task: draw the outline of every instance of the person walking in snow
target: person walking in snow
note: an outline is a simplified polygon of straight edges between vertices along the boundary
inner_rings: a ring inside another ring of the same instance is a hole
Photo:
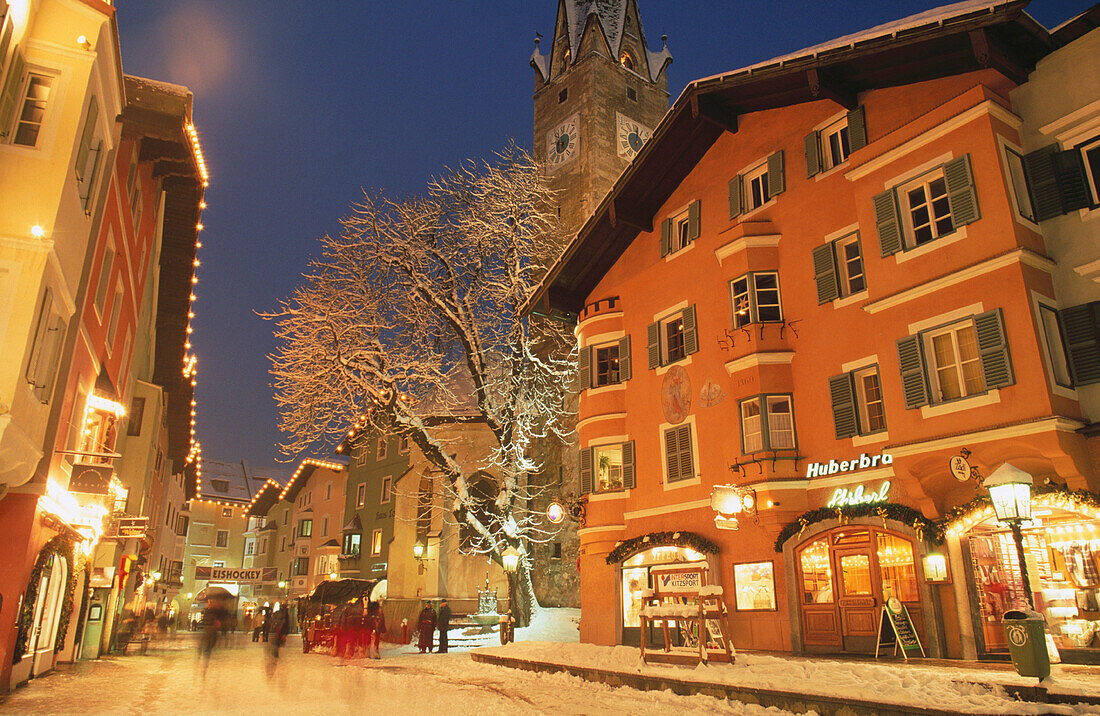
[[[437,649],[437,653],[447,653],[448,649],[448,633],[451,616],[451,610],[448,603],[448,599],[444,598],[441,603],[437,619],[437,627],[439,634],[439,644]]]
[[[366,632],[367,636],[366,651],[368,658],[380,659],[380,645],[382,637],[387,628],[383,611],[380,602],[371,602],[369,605],[366,620]]]
[[[282,608],[272,612],[269,621],[268,641],[266,645],[267,656],[266,667],[268,677],[272,677],[277,666],[280,649],[285,643],[290,626],[286,609]]]
[[[433,644],[433,637],[436,621],[436,614],[429,601],[425,603],[424,607],[420,613],[418,619],[419,634],[418,647],[420,653],[431,652]]]

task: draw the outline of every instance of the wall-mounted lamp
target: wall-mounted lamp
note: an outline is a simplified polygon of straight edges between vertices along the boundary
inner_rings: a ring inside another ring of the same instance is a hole
[[[86,51],[90,51],[92,48],[92,44],[88,40],[86,36],[82,34],[77,37],[76,41],[78,45]]]
[[[423,559],[425,549],[422,543],[416,542],[413,547],[413,552],[414,556],[418,561]]]
[[[518,569],[519,560],[522,555],[515,547],[510,546],[501,554],[503,568],[506,572],[515,573]]]
[[[31,227],[31,234],[36,238],[40,239],[44,237],[45,233],[44,228],[40,225],[36,224]]]

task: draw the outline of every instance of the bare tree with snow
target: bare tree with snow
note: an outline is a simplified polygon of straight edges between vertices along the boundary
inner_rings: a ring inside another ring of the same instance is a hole
[[[340,235],[322,237],[320,257],[312,260],[301,285],[266,318],[276,321],[280,347],[271,357],[285,453],[332,447],[351,427],[368,425],[388,433],[407,435],[441,474],[449,518],[459,522],[466,546],[498,561],[510,545],[522,554],[511,597],[521,626],[528,622],[534,602],[527,545],[551,539],[557,529],[527,507],[536,490],[525,477],[541,467],[532,460],[532,442],[549,437],[569,441],[564,397],[577,373],[573,337],[561,323],[520,317],[517,311],[566,242],[544,170],[526,152],[512,145],[490,162],[471,163],[431,181],[422,195],[398,200],[367,192],[343,220]],[[459,464],[435,417],[483,420],[496,444],[479,464]],[[487,493],[483,477],[487,472],[495,482]]]

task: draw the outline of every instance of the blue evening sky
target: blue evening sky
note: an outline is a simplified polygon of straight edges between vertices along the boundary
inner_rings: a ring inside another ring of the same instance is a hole
[[[116,0],[124,72],[190,86],[195,95],[194,116],[212,179],[207,195],[193,341],[198,359],[198,433],[206,459],[272,464],[278,459],[276,416],[266,356],[275,349],[271,324],[256,316],[294,288],[319,235],[338,231],[338,220],[366,186],[404,195],[418,191],[432,174],[469,158],[489,156],[511,138],[531,148],[534,73],[528,64],[536,31],[543,33],[545,52],[553,31],[558,0],[469,0],[385,2],[377,0]],[[675,60],[667,72],[673,100],[691,79],[723,72],[936,7],[935,0],[865,0],[740,2],[693,0],[638,0],[649,45],[658,50],[664,33]],[[1028,11],[1049,29],[1090,6],[1090,0],[1034,0]]]

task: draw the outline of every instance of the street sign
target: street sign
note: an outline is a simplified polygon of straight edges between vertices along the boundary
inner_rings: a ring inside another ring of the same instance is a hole
[[[195,580],[206,580],[222,582],[235,582],[245,584],[272,584],[277,582],[277,568],[273,567],[251,568],[237,568],[196,566]]]
[[[959,482],[967,482],[971,477],[971,466],[964,457],[958,455],[951,457],[949,465],[952,474]]]

